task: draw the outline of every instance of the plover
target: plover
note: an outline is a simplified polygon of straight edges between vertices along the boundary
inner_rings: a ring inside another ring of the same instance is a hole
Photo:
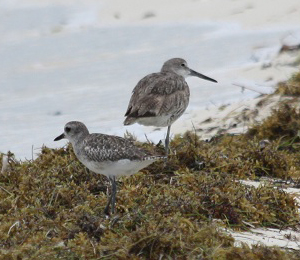
[[[116,184],[116,177],[133,174],[146,167],[160,158],[159,156],[150,156],[148,153],[137,147],[131,142],[121,137],[97,133],[90,134],[87,128],[83,123],[76,121],[71,121],[66,124],[64,128],[64,133],[54,139],[56,141],[66,138],[70,141],[73,147],[75,154],[80,162],[84,164],[87,168],[96,173],[102,174],[108,177],[112,186],[111,193],[104,211],[108,216],[110,204],[111,206],[111,212],[115,213],[115,203],[117,187]]]
[[[164,63],[160,72],[150,74],[141,79],[135,87],[126,112],[125,117],[124,125],[130,125],[134,123],[138,123],[147,126],[168,127],[165,142],[166,157],[168,156],[169,150],[169,138],[171,125],[183,114],[187,107],[189,102],[190,91],[185,78],[189,76],[194,76],[214,82],[218,82],[189,68],[186,61],[180,58],[173,58]]]

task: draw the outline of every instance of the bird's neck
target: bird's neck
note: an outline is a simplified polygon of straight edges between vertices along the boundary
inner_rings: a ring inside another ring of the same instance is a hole
[[[89,134],[87,131],[87,133],[83,132],[79,134],[76,138],[77,139],[73,139],[69,141],[72,143],[73,147],[77,146],[77,147],[82,145],[84,140]]]

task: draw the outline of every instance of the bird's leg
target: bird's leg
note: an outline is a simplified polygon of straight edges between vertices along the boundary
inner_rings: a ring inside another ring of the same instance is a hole
[[[117,188],[115,176],[111,177],[113,178],[110,178],[112,185],[112,203],[111,201],[112,207],[112,214],[116,213],[115,212],[115,204],[116,196]]]
[[[169,127],[168,125],[166,138],[165,141],[165,150],[166,160],[167,160],[169,153],[169,139],[171,124]]]
[[[111,193],[108,199],[107,204],[104,210],[104,213],[107,215],[109,215],[109,209],[110,205],[112,202],[113,200],[113,204],[115,200],[114,195],[115,197],[114,193],[114,190],[115,189],[116,192],[116,188],[114,188],[114,187],[115,183],[115,177],[110,177],[110,176],[108,177],[111,184]],[[114,213],[114,203],[112,206],[112,213]]]
[[[112,191],[111,194],[108,199],[107,204],[104,210],[104,213],[107,215],[109,215],[109,209],[112,199]],[[110,176],[109,179],[110,181]]]

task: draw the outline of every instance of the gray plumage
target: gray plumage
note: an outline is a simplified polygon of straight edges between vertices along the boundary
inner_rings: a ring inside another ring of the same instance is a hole
[[[190,94],[189,86],[185,80],[186,77],[190,76],[194,76],[214,82],[218,81],[190,69],[184,59],[178,58],[174,58],[165,62],[160,72],[150,74],[141,79],[133,90],[133,91],[125,116],[124,125],[130,125],[134,123],[138,123],[147,126],[168,127],[166,142],[166,155],[168,155],[168,147],[170,127],[184,112],[188,106]]]
[[[153,156],[141,149],[137,147],[130,141],[120,137],[116,136],[94,133],[95,134],[90,134],[87,128],[83,123],[76,121],[72,121],[65,124],[64,133],[53,140],[56,141],[66,138],[71,142],[76,156],[79,160],[82,163],[93,172],[103,174],[109,178],[112,184],[112,193],[104,212],[108,214],[109,205],[112,204],[112,211],[114,214],[114,204],[116,193],[116,188],[115,177],[133,174],[146,167],[161,157],[157,156]]]
[[[137,122],[144,125],[152,125],[160,127],[169,126],[182,115],[188,106],[190,94],[189,88],[183,77],[171,72],[163,72],[159,73],[155,73],[148,75],[141,80],[139,82],[133,91],[126,114],[125,113],[126,118],[124,124],[129,125]],[[161,117],[161,120],[158,118]]]
[[[132,161],[135,160],[142,160],[147,157],[147,154],[143,151],[135,146],[129,141],[121,137],[102,134],[90,134],[83,140],[81,148],[82,148],[82,151],[87,158],[87,159],[100,162],[107,161],[116,161],[124,159],[128,159]],[[81,152],[77,150],[78,154]]]

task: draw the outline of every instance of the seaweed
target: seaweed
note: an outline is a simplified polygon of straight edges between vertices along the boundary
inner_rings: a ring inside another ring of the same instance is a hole
[[[274,110],[271,116],[260,124],[254,126],[246,133],[238,136],[228,135],[219,135],[208,141],[203,141],[193,132],[175,136],[170,144],[171,154],[168,162],[158,161],[133,176],[120,178],[118,182],[117,214],[108,219],[103,213],[109,181],[105,177],[89,171],[77,160],[70,144],[58,149],[42,148],[41,152],[35,160],[16,161],[10,153],[9,167],[0,174],[0,259],[176,259],[299,259],[299,252],[288,251],[281,248],[256,245],[250,247],[245,244],[237,246],[234,240],[225,230],[229,228],[240,231],[247,230],[251,227],[292,228],[297,230],[299,226],[298,204],[295,198],[282,189],[271,184],[262,185],[257,188],[245,185],[239,180],[249,178],[254,180],[264,177],[277,178],[294,181],[298,186],[300,170],[299,139],[300,114],[297,107],[290,103],[282,103],[279,108]],[[164,148],[159,144],[137,142],[131,134],[126,135],[138,145],[147,151],[164,154]]]

